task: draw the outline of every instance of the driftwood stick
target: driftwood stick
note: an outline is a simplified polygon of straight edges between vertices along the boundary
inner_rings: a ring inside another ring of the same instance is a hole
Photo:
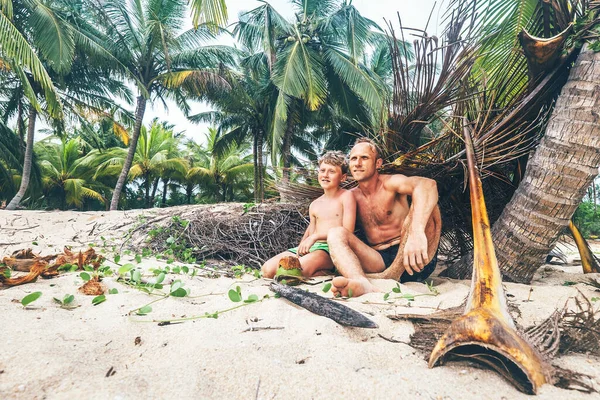
[[[270,286],[270,289],[292,302],[318,315],[330,318],[341,325],[348,326],[366,328],[378,328],[377,324],[362,314],[344,305],[310,292],[306,292],[302,290],[273,282]]]

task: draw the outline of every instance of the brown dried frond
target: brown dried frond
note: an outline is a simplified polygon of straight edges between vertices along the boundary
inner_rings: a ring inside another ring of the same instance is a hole
[[[103,284],[99,282],[98,277],[94,277],[87,282],[79,288],[79,291],[86,295],[91,295],[96,296],[104,294],[106,292],[106,288]]]
[[[20,277],[14,278],[7,278],[2,274],[0,274],[0,283],[6,286],[15,286],[31,282],[35,280],[47,269],[48,263],[44,261],[38,260],[32,265],[28,274]]]
[[[426,355],[425,359],[429,360],[429,355],[439,340],[450,326],[451,322],[463,314],[465,305],[464,304],[457,307],[441,310],[428,315],[410,314],[404,314],[388,315],[388,318],[395,320],[407,320],[411,322],[415,325],[415,331],[410,337],[410,346],[424,352]]]
[[[540,323],[532,326],[525,329],[525,334],[530,342],[540,353],[549,358],[553,357],[558,353],[560,344],[561,335],[560,322],[564,315],[565,309],[560,310],[556,310],[546,319]]]
[[[94,269],[98,269],[104,258],[102,255],[96,254],[95,250],[91,247],[84,251],[85,252],[80,251],[77,253],[73,253],[69,248],[65,247],[62,254],[58,255],[54,264],[56,266],[61,266],[66,264],[70,264],[77,265],[81,269],[85,265],[91,265]]]
[[[600,310],[595,310],[591,302],[583,293],[579,292],[578,296],[574,298],[575,305],[576,309],[566,311],[562,322],[562,336],[560,350],[561,353],[575,352],[600,356]]]

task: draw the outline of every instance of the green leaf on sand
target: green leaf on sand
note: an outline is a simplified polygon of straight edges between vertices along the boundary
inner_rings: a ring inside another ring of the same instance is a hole
[[[332,285],[332,284],[333,283],[329,282],[325,284],[322,289],[323,292],[326,293],[331,289]]]
[[[239,302],[242,300],[241,296],[236,290],[232,289],[230,289],[228,293],[229,299],[233,302]]]
[[[120,267],[118,271],[118,274],[121,275],[125,274],[134,268],[136,267],[132,264],[128,263]]]
[[[147,305],[142,307],[137,311],[137,315],[145,315],[151,312],[152,311],[152,307],[149,305]]]
[[[92,300],[92,304],[95,306],[105,301],[106,301],[106,299],[105,295],[101,295],[94,297]]]
[[[21,300],[21,304],[25,307],[31,303],[37,300],[42,294],[42,292],[37,291],[39,292],[34,292],[27,295]]]

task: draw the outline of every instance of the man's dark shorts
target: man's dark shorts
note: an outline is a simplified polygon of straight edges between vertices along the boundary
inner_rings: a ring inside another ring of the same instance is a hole
[[[400,278],[400,283],[411,282],[422,282],[432,274],[436,267],[437,263],[437,250],[432,259],[420,272],[410,275],[405,271]],[[386,269],[392,264],[395,259],[399,249],[399,244],[398,244],[382,250],[377,250],[382,257],[384,262],[385,268]]]

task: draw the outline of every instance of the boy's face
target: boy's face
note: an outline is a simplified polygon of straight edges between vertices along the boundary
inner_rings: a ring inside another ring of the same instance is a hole
[[[340,166],[331,165],[326,162],[322,162],[319,166],[318,175],[318,179],[320,186],[324,189],[334,188],[339,186],[341,182],[346,179],[346,174],[343,174]]]

